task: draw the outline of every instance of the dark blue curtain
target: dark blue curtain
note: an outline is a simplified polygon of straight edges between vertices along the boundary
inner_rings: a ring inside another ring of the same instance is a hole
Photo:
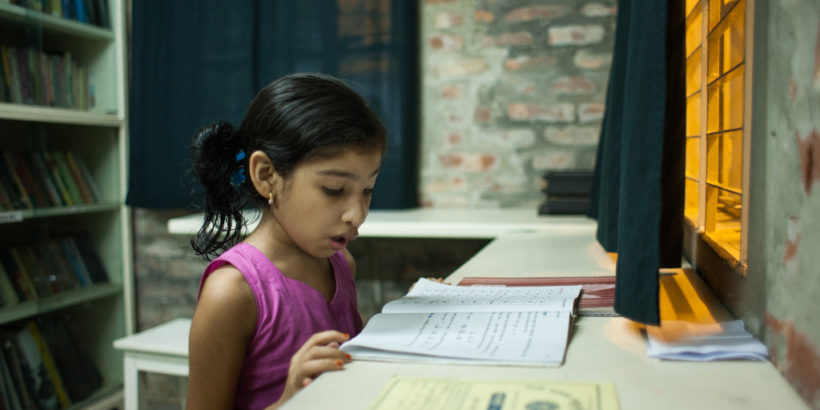
[[[130,206],[159,209],[196,209],[196,182],[186,173],[190,166],[188,150],[192,134],[199,128],[217,120],[225,120],[239,126],[247,105],[259,89],[274,79],[292,72],[321,72],[339,77],[347,81],[369,101],[389,131],[388,148],[371,207],[388,209],[416,207],[418,201],[417,186],[418,130],[417,37],[418,15],[416,2],[390,0],[329,2],[316,0],[227,2],[210,0],[182,1],[141,0],[133,2],[130,104],[130,169],[127,202]]]
[[[660,267],[680,267],[682,256],[685,92],[684,85],[683,2],[674,0],[662,1],[619,0],[615,44],[606,101],[606,108],[597,155],[589,215],[598,221],[597,238],[606,251],[617,253],[615,311],[623,316],[646,324],[659,324],[658,292],[659,288],[658,276]]]

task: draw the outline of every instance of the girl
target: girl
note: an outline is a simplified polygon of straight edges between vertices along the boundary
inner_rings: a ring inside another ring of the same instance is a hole
[[[197,132],[192,147],[193,167],[206,191],[205,222],[191,246],[207,260],[219,256],[204,269],[189,339],[189,378],[186,404],[189,409],[218,408],[277,408],[321,373],[341,369],[351,358],[337,347],[360,331],[363,325],[357,309],[354,281],[355,263],[345,246],[357,237],[357,230],[365,219],[386,143],[386,130],[362,98],[341,81],[319,74],[297,74],[284,77],[265,87],[251,103],[238,130],[226,123],[216,123]],[[256,229],[240,241],[241,230],[245,223],[241,211],[248,203],[261,207],[261,218]]]

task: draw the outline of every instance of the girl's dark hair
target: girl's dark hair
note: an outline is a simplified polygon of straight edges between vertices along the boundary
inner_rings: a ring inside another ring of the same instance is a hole
[[[302,161],[334,156],[349,148],[365,151],[384,151],[386,144],[386,130],[364,99],[341,80],[322,74],[299,73],[282,77],[263,88],[251,102],[239,130],[225,122],[218,122],[199,130],[194,136],[191,150],[193,170],[204,187],[206,196],[204,223],[191,243],[197,254],[209,260],[239,241],[246,223],[241,210],[251,205],[259,206],[266,203],[266,199],[257,194],[246,171],[250,154],[259,149],[268,155],[278,173],[286,179]]]

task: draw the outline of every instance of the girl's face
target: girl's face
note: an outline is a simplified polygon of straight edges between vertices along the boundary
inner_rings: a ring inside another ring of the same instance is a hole
[[[335,157],[315,160],[299,165],[285,182],[281,195],[277,196],[275,215],[285,234],[276,240],[300,249],[312,256],[325,259],[343,248],[358,236],[358,229],[367,216],[374,186],[380,169],[382,155],[380,151],[364,152],[348,149]]]

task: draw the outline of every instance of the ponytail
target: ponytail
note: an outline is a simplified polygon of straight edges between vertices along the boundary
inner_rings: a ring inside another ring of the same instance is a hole
[[[241,237],[243,229],[246,225],[242,212],[248,202],[249,194],[247,188],[250,184],[246,171],[248,161],[238,130],[227,122],[218,122],[201,129],[194,136],[191,151],[193,170],[198,177],[205,190],[206,201],[203,223],[196,236],[191,241],[191,245],[197,254],[208,260],[237,243]]]

